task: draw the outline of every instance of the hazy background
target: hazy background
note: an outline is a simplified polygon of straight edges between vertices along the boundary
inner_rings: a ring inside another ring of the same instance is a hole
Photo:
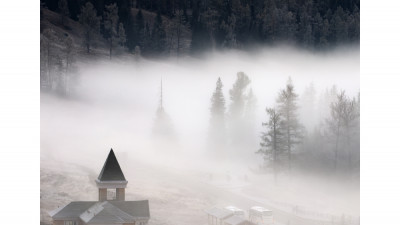
[[[79,73],[78,86],[74,87],[72,97],[65,99],[43,93],[41,99],[41,140],[43,156],[56,154],[65,160],[88,159],[98,164],[99,151],[106,151],[113,146],[118,152],[136,152],[141,154],[136,157],[142,158],[152,154],[150,137],[159,100],[161,78],[163,82],[163,95],[165,111],[170,115],[182,149],[181,155],[192,156],[202,153],[205,143],[210,114],[210,100],[217,78],[221,77],[224,87],[223,89],[227,107],[229,103],[229,91],[236,78],[236,73],[243,70],[251,80],[251,87],[257,99],[256,124],[257,131],[262,130],[261,123],[266,120],[265,107],[273,106],[279,90],[284,88],[288,77],[292,78],[296,92],[301,96],[306,85],[313,83],[318,95],[335,84],[339,90],[344,89],[349,96],[356,96],[359,91],[359,52],[355,50],[338,50],[330,54],[308,52],[289,49],[266,49],[256,53],[230,52],[210,54],[203,59],[176,59],[157,61],[125,59],[84,63],[78,63]],[[168,151],[166,149],[158,149],[156,153]]]
[[[265,48],[256,52],[231,51],[210,53],[202,58],[191,58],[151,60],[123,57],[102,61],[80,60],[77,64],[77,82],[73,85],[67,98],[43,92],[41,96],[41,172],[42,196],[52,193],[59,195],[58,189],[65,189],[68,182],[75,184],[63,192],[79,191],[79,186],[89,184],[83,198],[80,194],[63,200],[95,200],[97,191],[93,181],[100,171],[110,149],[113,148],[129,183],[128,199],[145,198],[150,200],[153,221],[161,220],[168,224],[182,224],[197,219],[206,221],[206,217],[202,210],[216,204],[235,204],[246,209],[251,203],[241,200],[234,201],[231,197],[225,197],[213,190],[194,191],[205,183],[222,190],[226,188],[242,198],[263,201],[284,211],[292,211],[292,207],[302,205],[313,212],[331,213],[340,219],[343,214],[359,217],[359,179],[342,180],[329,176],[318,176],[312,173],[295,172],[292,176],[284,175],[278,183],[274,183],[271,174],[257,175],[257,169],[262,163],[262,157],[254,153],[258,150],[259,134],[262,129],[261,123],[267,120],[265,108],[274,106],[278,91],[284,88],[289,75],[293,81],[295,92],[301,96],[306,86],[313,82],[318,97],[334,84],[340,90],[345,90],[349,97],[357,97],[359,90],[359,50],[350,48],[340,49],[327,53],[316,53],[283,47],[278,48]],[[239,71],[245,72],[251,80],[251,87],[257,99],[255,129],[256,143],[244,150],[245,154],[240,159],[228,160],[209,157],[207,146],[207,133],[210,115],[210,99],[219,76],[222,80],[226,106],[230,105],[229,92]],[[161,78],[163,83],[163,106],[170,117],[176,133],[176,143],[158,142],[151,137],[159,99]],[[165,207],[186,208],[185,213],[168,222],[162,218],[170,213],[160,210],[161,206]],[[61,185],[49,185],[49,179],[44,179],[51,172],[66,175],[60,178]],[[43,212],[54,206],[45,204],[46,200],[42,199]],[[86,184],[74,182],[76,173],[85,178],[78,181]],[[290,221],[285,216],[277,214],[281,221]],[[188,205],[173,205],[179,201]],[[70,165],[78,165],[72,169]]]

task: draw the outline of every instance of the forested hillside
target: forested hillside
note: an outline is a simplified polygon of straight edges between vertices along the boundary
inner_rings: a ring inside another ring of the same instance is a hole
[[[85,41],[88,52],[90,51],[90,37],[92,33],[98,33],[107,40],[109,45],[119,44],[131,52],[140,50],[142,55],[148,56],[171,55],[177,55],[202,52],[208,49],[246,49],[255,44],[266,44],[271,45],[286,43],[312,49],[324,49],[341,44],[359,44],[360,32],[360,0],[325,0],[321,1],[305,0],[100,0],[96,1],[78,0],[41,0],[41,7],[59,13],[60,21],[62,26],[69,26],[64,23],[66,17],[78,22],[86,27]],[[86,15],[86,23],[82,15]]]

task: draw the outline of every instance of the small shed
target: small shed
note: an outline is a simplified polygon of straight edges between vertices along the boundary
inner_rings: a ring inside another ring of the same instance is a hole
[[[226,209],[216,208],[218,207],[215,207],[205,210],[208,216],[208,224],[211,225],[223,225],[223,221],[228,218],[234,215],[235,214],[231,211]]]

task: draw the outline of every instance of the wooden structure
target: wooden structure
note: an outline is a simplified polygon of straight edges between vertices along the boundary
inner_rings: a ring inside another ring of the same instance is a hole
[[[207,213],[208,219],[208,224],[211,225],[222,225],[224,224],[223,221],[228,218],[234,215],[235,214],[231,211],[226,209],[216,208],[218,207],[214,207],[204,211]]]
[[[149,205],[148,200],[136,201],[125,201],[125,189],[128,182],[125,178],[114,153],[112,149],[111,149],[102,169],[98,177],[95,181],[97,185],[99,196],[98,201],[84,201],[72,202],[62,207],[57,208],[49,213],[53,220],[53,225],[79,225],[96,224],[119,225],[146,225],[150,217]]]

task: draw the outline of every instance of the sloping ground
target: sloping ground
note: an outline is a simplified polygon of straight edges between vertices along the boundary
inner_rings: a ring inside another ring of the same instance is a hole
[[[87,54],[85,46],[83,44],[83,29],[80,23],[69,18],[65,18],[66,23],[62,26],[61,20],[61,16],[59,13],[46,9],[42,9],[42,16],[40,30],[41,33],[47,29],[53,30],[56,37],[55,44],[60,50],[63,45],[63,40],[68,36],[72,37],[74,42],[78,60],[83,60],[87,58],[94,59],[107,59],[109,56],[109,49],[106,41],[100,34],[96,34],[90,54]],[[176,31],[177,23],[176,19],[170,19],[164,16],[162,17],[167,35],[167,49],[170,55],[176,55],[177,41]],[[188,24],[181,26],[181,35],[180,46],[181,44],[180,54],[185,54],[189,52],[191,40],[191,33]],[[150,29],[151,30],[157,14],[142,9],[142,11],[145,22],[149,23]],[[127,49],[118,48],[113,51],[119,55],[128,54]],[[131,12],[134,18],[135,17],[139,9],[132,8]]]
[[[41,170],[40,177],[41,181],[40,194],[40,213],[41,223],[47,224],[51,224],[51,219],[48,213],[50,211],[66,204],[72,201],[87,201],[94,200],[97,196],[94,180],[96,176],[94,173],[87,168],[75,165],[67,164],[51,161],[41,161]]]
[[[47,29],[53,30],[56,37],[55,43],[60,49],[63,45],[63,41],[68,35],[73,39],[76,52],[79,56],[85,56],[87,55],[85,47],[83,45],[83,29],[80,23],[71,19],[67,18],[64,20],[66,21],[64,27],[61,23],[61,18],[60,14],[47,9],[43,9],[43,17],[40,24],[40,31],[41,33]],[[108,57],[108,51],[106,41],[100,34],[96,34],[91,50],[90,57],[94,59],[99,58],[104,58]]]
[[[149,224],[181,225],[194,224],[202,225],[207,223],[207,218],[203,210],[214,204],[211,197],[182,185],[182,180],[168,175],[157,169],[144,167],[139,163],[134,162],[130,168],[122,168],[126,174],[126,178],[129,182],[126,191],[126,200],[149,200],[151,218]],[[51,224],[51,220],[47,212],[72,201],[90,201],[97,200],[97,188],[94,181],[97,176],[95,172],[84,167],[73,164],[69,164],[58,161],[57,162],[46,159],[42,159],[41,164],[41,223],[46,224]],[[134,176],[130,176],[130,171],[134,171]]]

